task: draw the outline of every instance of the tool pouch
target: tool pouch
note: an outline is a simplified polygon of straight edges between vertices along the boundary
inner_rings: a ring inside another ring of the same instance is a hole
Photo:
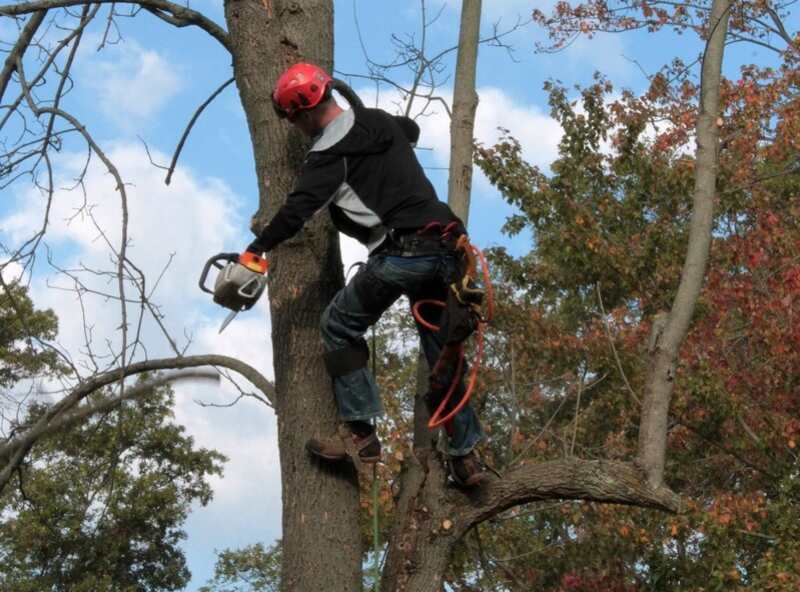
[[[466,235],[462,235],[459,239],[455,249],[458,256],[458,272],[456,276],[448,279],[449,286],[445,303],[445,311],[442,322],[441,333],[446,344],[455,344],[463,342],[473,334],[481,320],[481,308],[485,295],[483,289],[477,286],[473,278],[476,270],[476,262]]]

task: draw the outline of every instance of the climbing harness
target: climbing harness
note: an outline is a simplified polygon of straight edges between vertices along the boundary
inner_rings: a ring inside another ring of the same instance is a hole
[[[470,243],[466,234],[462,233],[457,239],[455,249],[460,258],[460,274],[449,284],[446,300],[425,299],[416,302],[412,308],[412,314],[418,323],[429,330],[444,334],[445,345],[431,373],[432,382],[448,368],[455,366],[453,378],[444,396],[429,419],[428,427],[432,429],[443,425],[449,433],[452,428],[452,419],[468,402],[476,386],[478,373],[483,354],[485,325],[492,320],[494,313],[494,297],[487,264],[482,251]],[[477,334],[477,349],[472,364],[465,391],[458,403],[448,410],[448,405],[460,382],[464,363],[464,342],[473,333]],[[444,309],[440,326],[426,320],[420,309],[425,306],[432,306]],[[442,239],[448,239],[457,229],[457,223],[451,223],[442,230]],[[480,260],[483,289],[476,284],[478,274],[477,264]],[[418,232],[425,233],[436,227],[434,222]],[[482,314],[485,299],[486,315]]]

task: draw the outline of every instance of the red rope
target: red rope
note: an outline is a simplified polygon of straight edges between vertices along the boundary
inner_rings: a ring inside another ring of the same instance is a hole
[[[446,394],[429,420],[428,427],[432,429],[444,425],[450,431],[450,423],[452,419],[468,402],[476,386],[478,371],[482,360],[484,345],[483,331],[486,323],[492,320],[494,313],[494,296],[487,264],[483,254],[475,245],[468,244],[472,251],[479,259],[481,263],[483,280],[486,291],[487,303],[487,315],[478,322],[477,333],[478,347],[470,369],[470,373],[466,389],[458,404],[448,413],[442,416],[449,401],[459,384],[464,361],[464,351],[463,344],[458,344],[458,360],[455,374]],[[418,309],[424,305],[430,305],[442,308],[446,306],[445,302],[437,300],[428,299],[416,302],[412,308],[412,314],[418,323],[431,331],[438,332],[441,327],[426,321]]]

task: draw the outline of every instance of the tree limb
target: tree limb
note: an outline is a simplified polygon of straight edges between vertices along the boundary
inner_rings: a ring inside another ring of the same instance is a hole
[[[778,33],[790,47],[794,45],[795,41],[785,28],[784,24],[777,11],[771,6],[768,5],[765,7],[777,29]]]
[[[696,154],[695,181],[688,246],[679,284],[665,328],[652,353],[643,403],[638,444],[637,463],[647,471],[649,481],[654,488],[663,483],[669,406],[675,382],[678,353],[687,333],[703,283],[711,245],[718,160],[719,129],[716,122],[720,108],[720,86],[723,57],[731,5],[730,0],[714,0],[710,23],[712,24],[702,63],[700,104],[696,130],[697,143]]]
[[[183,371],[169,373],[152,380],[146,381],[129,388],[121,395],[105,398],[94,403],[85,405],[70,413],[61,416],[49,424],[41,437],[47,437],[59,431],[70,428],[83,420],[96,414],[111,411],[125,401],[136,398],[156,388],[182,380],[194,380],[198,379],[209,380],[220,384],[220,376],[217,372],[203,371]]]
[[[218,355],[192,356],[149,360],[135,363],[95,375],[80,383],[73,391],[51,407],[47,411],[36,423],[23,433],[0,446],[0,458],[6,462],[6,466],[0,473],[0,492],[4,487],[14,470],[22,461],[27,452],[39,438],[51,432],[53,425],[64,420],[64,414],[68,412],[89,395],[119,380],[121,375],[127,377],[146,372],[169,369],[191,368],[203,366],[224,367],[235,371],[248,380],[262,392],[271,402],[274,397],[274,387],[258,370],[237,359]],[[127,396],[132,396],[130,390],[118,399],[122,400]]]
[[[230,41],[227,32],[219,25],[201,13],[185,6],[164,0],[90,0],[39,0],[34,0],[0,7],[0,16],[17,16],[43,10],[88,4],[133,4],[141,6],[151,12],[156,11],[167,15],[155,14],[160,18],[176,26],[183,26],[194,25],[205,31],[222,44],[227,50],[231,51]],[[170,16],[169,20],[163,17]]]
[[[657,509],[674,513],[680,512],[682,507],[680,497],[665,486],[651,487],[648,483],[644,472],[633,464],[611,461],[591,461],[576,459],[564,459],[523,465],[507,473],[503,478],[491,482],[480,489],[479,499],[463,502],[463,513],[459,518],[462,528],[467,529],[512,507],[530,502],[551,499],[568,499],[620,504]]]
[[[231,77],[214,91],[198,108],[193,115],[183,133],[177,146],[165,180],[166,185],[170,184],[172,175],[177,164],[178,159],[188,136],[195,123],[204,110],[227,86],[234,82],[235,78]]]
[[[16,63],[17,59],[22,57],[30,44],[34,35],[45,18],[47,10],[42,10],[34,13],[26,24],[8,56],[6,58],[3,69],[0,73],[0,103],[2,103],[2,99],[12,74],[16,68]]]

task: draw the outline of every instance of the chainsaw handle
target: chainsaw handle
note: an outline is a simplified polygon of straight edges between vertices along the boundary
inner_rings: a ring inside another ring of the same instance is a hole
[[[212,266],[219,270],[223,268],[224,264],[220,261],[225,261],[226,263],[235,262],[239,260],[240,253],[220,253],[210,258],[204,265],[198,284],[201,290],[210,294],[215,294],[212,290],[208,289],[205,285],[208,274]]]

